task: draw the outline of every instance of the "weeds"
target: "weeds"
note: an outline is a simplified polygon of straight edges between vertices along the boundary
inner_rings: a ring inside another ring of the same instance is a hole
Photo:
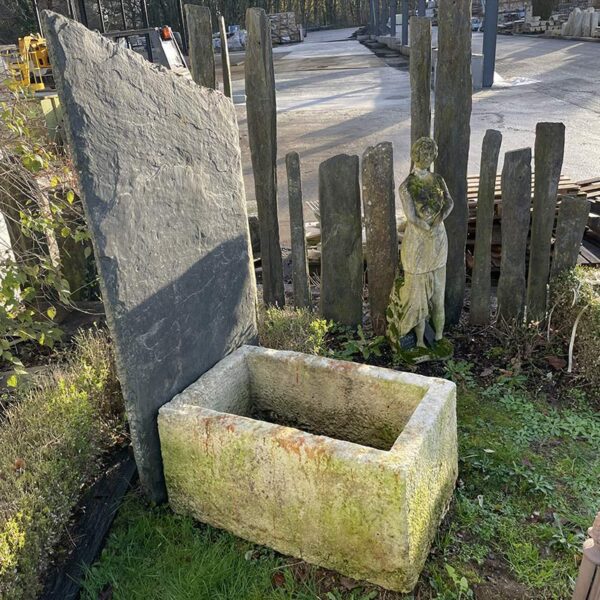
[[[327,353],[325,339],[331,325],[325,320],[320,318],[307,309],[296,309],[287,307],[283,309],[272,307],[266,309],[259,317],[259,338],[261,345],[270,348],[284,350],[289,350],[311,354],[323,354]]]

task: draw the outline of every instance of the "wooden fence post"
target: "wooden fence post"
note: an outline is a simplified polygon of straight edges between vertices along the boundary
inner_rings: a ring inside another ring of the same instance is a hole
[[[286,166],[288,186],[288,192],[292,253],[292,270],[294,305],[299,308],[304,307],[311,308],[311,296],[308,278],[308,267],[306,250],[301,179],[299,156],[297,152],[291,152],[286,155]]]
[[[470,323],[474,325],[487,325],[490,320],[491,272],[491,243],[494,215],[495,187],[499,153],[502,139],[501,133],[496,130],[488,129],[485,134],[482,146],[478,195],[476,211],[476,235],[474,251],[474,263],[472,275],[470,313]]]
[[[210,7],[187,4],[185,6],[185,18],[187,23],[188,35],[189,54],[192,78],[200,86],[216,89],[216,81],[214,55],[212,40],[212,28]]]
[[[454,208],[445,222],[448,238],[447,278],[445,300],[446,323],[450,325],[458,323],[463,306],[466,281],[465,254],[468,222],[467,187],[467,172],[470,136],[470,121],[472,101],[471,54],[471,0],[440,1],[438,12],[438,64],[436,73],[434,136],[439,152],[434,171],[443,176],[454,201]]]
[[[573,596],[573,600],[598,600],[600,597],[600,513],[598,513],[592,526],[588,531],[590,538],[584,542],[583,551],[583,555],[577,580]]]
[[[263,296],[265,304],[283,306],[285,302],[281,253],[279,233],[277,197],[277,138],[275,84],[272,54],[271,36],[269,20],[264,10],[260,8],[249,8],[246,12],[246,26],[248,32],[245,63],[245,80],[247,100],[247,120],[260,230]]]
[[[359,157],[343,154],[332,157],[319,165],[319,206],[321,225],[321,313],[323,317],[345,325],[358,326],[362,320],[363,267],[362,246],[362,234],[359,177]]]
[[[219,24],[221,43],[222,74],[224,95],[230,98],[232,97],[231,70],[225,23],[223,15],[219,16]]]
[[[531,148],[525,148],[506,153],[502,175],[502,250],[500,280],[498,286],[498,320],[518,320],[522,318],[524,309],[527,238],[529,233],[531,198]]]
[[[558,188],[563,163],[565,134],[565,127],[563,123],[537,123],[534,156],[534,190],[527,296],[527,320],[532,321],[541,321],[545,318],[547,301],[547,289],[550,267],[551,241],[555,219]]]
[[[368,147],[362,157],[362,193],[365,223],[368,284],[368,293],[373,330],[376,335],[384,335],[386,328],[386,312],[398,265],[398,241],[395,211],[394,176],[393,165],[393,145],[389,142],[383,142],[374,147]]]
[[[411,147],[421,137],[431,137],[431,108],[430,104],[431,84],[431,18],[413,16],[410,20],[410,59],[409,64],[411,96]]]
[[[581,243],[589,215],[590,203],[585,197],[565,196],[561,202],[557,222],[555,241],[552,260],[551,277],[554,278],[562,272],[576,266]]]

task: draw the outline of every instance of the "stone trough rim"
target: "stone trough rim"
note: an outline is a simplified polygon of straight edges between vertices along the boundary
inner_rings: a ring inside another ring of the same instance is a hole
[[[188,387],[159,409],[159,416],[169,414],[196,418],[203,421],[218,421],[220,426],[233,425],[241,420],[254,428],[259,434],[277,439],[295,437],[323,444],[331,451],[331,455],[354,460],[372,461],[402,470],[410,468],[428,431],[428,425],[435,421],[439,411],[443,409],[447,394],[455,394],[456,384],[448,380],[380,367],[292,351],[267,348],[260,346],[242,345],[220,361]],[[425,393],[416,405],[411,415],[390,448],[386,450],[322,434],[315,434],[296,427],[272,423],[261,419],[213,409],[184,401],[186,396],[202,385],[202,379],[215,378],[214,369],[238,362],[245,363],[246,357],[252,354],[261,354],[268,358],[290,358],[318,368],[331,368],[337,373],[351,370],[366,378],[378,377],[390,381],[422,388]]]

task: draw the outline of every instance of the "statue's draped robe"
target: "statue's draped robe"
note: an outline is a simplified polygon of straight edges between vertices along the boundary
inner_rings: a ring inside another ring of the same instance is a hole
[[[405,214],[408,219],[401,247],[401,259],[404,275],[398,279],[391,294],[387,317],[388,323],[388,336],[393,345],[397,345],[398,339],[406,335],[431,314],[431,301],[436,290],[444,290],[445,286],[448,245],[444,223],[441,219],[427,231],[415,224],[409,215],[423,213],[427,210],[427,199],[413,197],[410,190],[415,188],[410,183],[416,176],[412,174],[400,185],[399,193]],[[438,175],[433,174],[431,187],[420,188],[423,194],[442,195],[441,202],[439,197],[433,198],[429,207],[434,215],[443,210],[443,185],[438,187]],[[412,203],[412,209],[407,203]]]

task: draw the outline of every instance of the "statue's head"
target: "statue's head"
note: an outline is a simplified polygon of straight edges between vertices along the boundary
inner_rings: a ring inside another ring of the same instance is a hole
[[[415,166],[420,169],[428,169],[437,157],[438,149],[434,140],[429,137],[421,137],[412,145],[411,154],[411,158]]]

